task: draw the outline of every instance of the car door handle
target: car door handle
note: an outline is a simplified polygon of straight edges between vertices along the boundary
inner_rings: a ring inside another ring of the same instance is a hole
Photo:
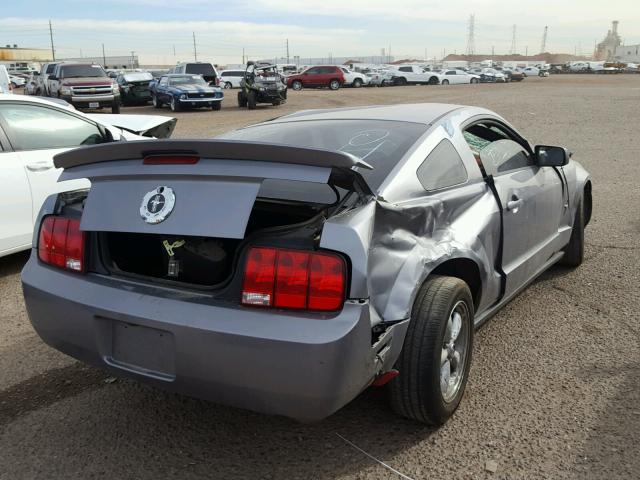
[[[48,162],[38,162],[30,164],[29,164],[25,167],[29,170],[33,172],[37,172],[49,170],[53,168],[53,165]]]
[[[508,211],[512,211],[515,213],[519,209],[523,202],[523,200],[516,197],[515,198],[507,202],[507,209]]]

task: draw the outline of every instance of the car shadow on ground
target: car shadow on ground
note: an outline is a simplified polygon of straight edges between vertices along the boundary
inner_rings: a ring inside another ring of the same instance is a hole
[[[16,253],[0,258],[0,278],[9,276],[14,275],[20,272],[29,258],[30,251]]]

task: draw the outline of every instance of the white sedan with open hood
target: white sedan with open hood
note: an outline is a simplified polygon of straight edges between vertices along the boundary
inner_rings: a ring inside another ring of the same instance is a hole
[[[31,248],[34,221],[45,199],[52,194],[91,186],[87,179],[58,182],[61,170],[54,167],[53,158],[58,153],[81,146],[121,141],[144,140],[151,138],[166,138],[170,136],[177,121],[173,117],[137,115],[86,115],[61,102],[17,95],[0,94],[0,257],[15,252]]]

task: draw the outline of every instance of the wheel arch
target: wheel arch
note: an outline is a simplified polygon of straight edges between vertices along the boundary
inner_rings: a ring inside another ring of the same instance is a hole
[[[457,278],[465,282],[469,288],[474,302],[474,308],[477,312],[480,303],[482,288],[482,283],[480,269],[476,262],[467,258],[455,258],[446,260],[435,267],[426,278],[425,281],[434,275],[448,276]]]

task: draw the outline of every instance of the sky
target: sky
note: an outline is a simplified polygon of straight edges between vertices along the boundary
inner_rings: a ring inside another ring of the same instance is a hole
[[[106,0],[96,2],[81,0],[31,0],[27,2],[2,2],[0,22],[0,45],[17,44],[22,47],[50,48],[49,23],[51,19],[57,57],[101,56],[104,43],[106,55],[138,55],[142,64],[170,64],[194,59],[193,36],[195,32],[198,60],[222,64],[241,63],[243,47],[249,59],[270,59],[286,56],[286,42],[288,38],[290,59],[297,55],[302,63],[308,57],[362,57],[379,55],[383,47],[396,58],[439,58],[445,53],[466,53],[469,17],[475,14],[475,53],[509,54],[512,41],[512,27],[516,24],[516,52],[523,54],[539,53],[544,27],[549,26],[547,52],[592,54],[595,43],[605,36],[613,20],[620,20],[619,32],[626,44],[640,43],[640,8],[637,0],[541,0],[522,2],[518,0],[322,0],[313,2],[300,0]]]

